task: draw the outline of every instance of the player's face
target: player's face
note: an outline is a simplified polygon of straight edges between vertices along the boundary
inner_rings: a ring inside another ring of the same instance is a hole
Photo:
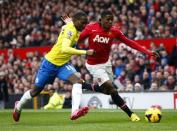
[[[77,21],[75,25],[77,30],[80,31],[82,31],[84,29],[88,22],[87,18],[81,18],[81,19]]]
[[[111,15],[107,15],[103,18],[101,18],[101,24],[103,28],[107,30],[110,29],[113,23],[113,16]]]
[[[49,90],[49,96],[53,96],[54,92],[53,90]]]

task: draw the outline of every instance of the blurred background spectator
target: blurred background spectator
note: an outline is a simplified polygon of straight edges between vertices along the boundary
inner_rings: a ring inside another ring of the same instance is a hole
[[[49,104],[47,104],[43,107],[45,110],[50,109],[62,109],[63,107],[64,99],[64,95],[60,94],[56,91],[55,90],[55,89],[51,87],[49,88],[48,89],[49,95],[50,97],[48,103]]]
[[[144,1],[140,0],[79,0],[75,1],[69,0],[24,0],[2,0],[0,7],[1,17],[0,44],[0,49],[7,48],[17,48],[22,47],[37,46],[50,45],[54,43],[57,38],[58,33],[63,23],[60,17],[65,13],[72,15],[72,13],[80,9],[85,11],[88,15],[89,21],[94,21],[99,19],[99,13],[105,9],[111,10],[115,16],[114,23],[120,28],[125,35],[132,39],[139,40],[139,39],[160,38],[164,38],[177,37],[177,4],[176,0],[164,1],[166,0],[148,0]]]
[[[6,101],[7,103],[8,101],[8,88],[7,84],[6,77],[5,73],[2,71],[0,71],[0,109],[4,109]]]

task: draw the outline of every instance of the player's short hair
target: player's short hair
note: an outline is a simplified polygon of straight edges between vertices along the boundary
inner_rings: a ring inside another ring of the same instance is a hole
[[[55,92],[55,89],[54,88],[50,88],[49,91]]]
[[[110,11],[106,10],[101,13],[101,18],[103,18],[108,15],[112,15],[113,17],[113,13]]]
[[[79,20],[83,18],[87,18],[87,14],[86,13],[82,11],[80,11],[76,12],[73,16],[73,20]]]

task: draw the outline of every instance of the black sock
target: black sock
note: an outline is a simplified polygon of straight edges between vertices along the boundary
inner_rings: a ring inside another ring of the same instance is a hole
[[[102,93],[103,92],[102,88],[98,85],[91,84],[84,82],[82,84],[82,88],[85,89],[92,91],[98,92]]]
[[[114,103],[118,106],[130,117],[132,114],[133,113],[126,104],[123,99],[122,99],[118,93],[119,92],[113,92],[115,93],[111,94],[112,99]]]

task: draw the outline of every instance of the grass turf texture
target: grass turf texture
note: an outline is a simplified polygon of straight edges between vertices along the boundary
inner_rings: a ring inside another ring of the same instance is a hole
[[[32,110],[23,110],[20,122],[16,123],[12,120],[12,110],[0,110],[0,131],[177,131],[177,110],[162,110],[162,118],[160,123],[149,123],[144,120],[144,110],[133,110],[141,117],[141,121],[137,122],[131,122],[128,118],[126,114],[119,110],[97,110],[93,109],[95,110],[90,110],[87,116],[81,118],[75,121],[71,121],[69,118],[70,114],[70,110],[60,110],[56,111],[52,110],[45,111],[41,110],[36,111]]]

